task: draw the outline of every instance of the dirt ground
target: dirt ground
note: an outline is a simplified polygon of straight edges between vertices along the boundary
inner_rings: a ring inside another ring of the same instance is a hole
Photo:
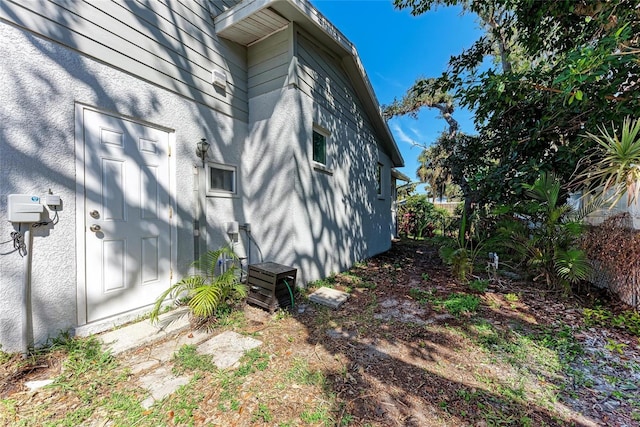
[[[543,292],[532,285],[503,279],[491,281],[484,292],[471,291],[468,285],[454,279],[438,257],[436,248],[415,241],[396,242],[390,251],[359,264],[347,274],[341,274],[323,284],[350,292],[349,300],[337,310],[311,304],[302,296],[298,296],[295,309],[289,314],[277,313],[272,315],[259,308],[246,306],[244,323],[221,327],[248,334],[264,342],[261,351],[268,355],[268,368],[243,377],[237,392],[238,405],[224,406],[219,377],[206,372],[198,384],[199,397],[187,423],[168,418],[165,425],[268,426],[319,425],[371,426],[487,426],[498,425],[529,426],[640,426],[640,340],[620,329],[589,326],[584,323],[583,307],[592,303],[594,297],[607,298],[601,294],[563,299],[556,294]],[[61,413],[74,409],[75,400],[59,398],[65,391],[52,387],[40,392],[25,391],[24,381],[54,377],[61,372],[63,353],[46,356],[26,367],[4,362],[0,368],[0,399],[11,399],[13,410],[58,402],[52,412]],[[474,295],[481,301],[476,312],[454,315],[436,303],[453,294]],[[321,382],[288,380],[294,365],[302,363],[323,378]],[[93,412],[81,425],[119,425],[109,413]],[[327,411],[315,421],[303,415],[303,410],[320,406]],[[118,388],[136,388],[136,376],[130,375]],[[120,366],[126,367],[128,354],[119,357]],[[158,425],[140,420],[136,425]]]

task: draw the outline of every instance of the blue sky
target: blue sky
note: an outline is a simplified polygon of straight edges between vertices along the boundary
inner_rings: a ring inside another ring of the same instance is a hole
[[[408,10],[399,11],[393,8],[392,0],[311,0],[312,4],[327,18],[355,45],[381,105],[391,103],[395,97],[400,98],[418,77],[436,77],[446,70],[449,58],[467,48],[482,34],[473,15],[461,15],[459,8],[442,7],[417,17],[411,16]],[[405,167],[398,170],[416,180],[417,157],[422,149],[411,146],[411,141],[429,145],[447,126],[435,110],[425,109],[416,120],[408,117],[394,118],[388,122],[405,161]],[[453,116],[460,122],[463,131],[473,133],[473,124],[470,112],[457,109]]]

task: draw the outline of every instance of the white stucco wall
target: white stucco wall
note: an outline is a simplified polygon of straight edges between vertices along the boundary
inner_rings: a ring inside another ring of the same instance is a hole
[[[298,285],[347,269],[354,263],[390,248],[391,225],[390,161],[369,133],[343,122],[293,85],[248,99],[249,123],[230,117],[56,44],[5,24],[0,24],[0,54],[3,58],[0,79],[0,242],[7,240],[15,227],[6,220],[7,195],[17,192],[42,196],[50,189],[62,198],[63,206],[58,224],[34,231],[32,282],[33,340],[39,345],[64,330],[78,326],[77,275],[76,252],[81,246],[76,240],[76,212],[76,107],[79,103],[107,112],[173,130],[176,141],[171,160],[175,178],[177,264],[173,281],[189,272],[196,243],[201,253],[228,243],[227,222],[250,223],[253,242],[248,249],[247,233],[241,230],[235,247],[240,256],[251,255],[251,262],[270,261],[298,267]],[[15,252],[0,257],[0,342],[4,351],[21,351],[23,259]],[[194,147],[203,136],[211,143],[208,160],[237,167],[237,194],[233,197],[204,197],[204,171]],[[311,157],[311,131],[316,124],[331,132],[327,147],[329,173],[315,169]],[[377,196],[375,175],[378,161],[384,163],[382,196]],[[201,237],[194,237],[194,219],[200,223]],[[81,326],[86,331],[96,331],[104,326]],[[7,252],[12,246],[3,244],[0,252]]]
[[[182,97],[90,59],[54,43],[36,37],[6,24],[0,24],[0,56],[4,59],[0,71],[0,213],[0,241],[9,240],[14,227],[6,219],[7,195],[14,193],[44,195],[50,189],[63,200],[63,209],[59,212],[60,222],[54,227],[45,227],[34,231],[32,278],[32,301],[34,341],[40,343],[77,324],[76,297],[76,235],[75,208],[76,186],[75,153],[75,104],[80,103],[175,130],[176,145],[174,156],[177,209],[177,276],[186,273],[193,257],[193,211],[194,207],[193,166],[200,163],[195,154],[195,144],[203,136],[213,143],[212,151],[232,152],[246,139],[247,125]],[[19,351],[21,344],[22,307],[19,302],[23,278],[23,260],[16,252],[0,257],[0,342],[4,351]],[[0,252],[7,252],[13,246],[3,243]]]

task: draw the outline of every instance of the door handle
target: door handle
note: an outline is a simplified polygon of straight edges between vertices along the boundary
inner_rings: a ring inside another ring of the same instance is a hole
[[[92,218],[96,219],[100,216],[98,211],[96,210],[94,210],[89,213],[89,214]]]
[[[97,232],[101,230],[101,226],[96,224],[94,224],[90,226],[90,230],[93,232]]]

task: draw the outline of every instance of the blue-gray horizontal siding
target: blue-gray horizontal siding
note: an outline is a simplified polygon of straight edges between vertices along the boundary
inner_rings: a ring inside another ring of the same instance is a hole
[[[196,0],[205,7],[209,6],[212,16],[216,16],[224,12],[230,8],[235,6],[237,4],[242,0]]]
[[[298,78],[300,90],[313,98],[316,103],[324,107],[340,120],[362,136],[373,142],[375,141],[375,131],[370,120],[366,114],[364,108],[355,91],[348,76],[342,67],[340,59],[331,54],[310,40],[302,33],[297,34]]]
[[[261,41],[256,43],[248,48],[247,56],[248,58],[248,94],[249,98],[265,94],[284,87],[287,81],[288,71],[291,57],[290,48],[291,43],[289,37],[290,32],[286,29],[276,33]]]
[[[156,0],[150,4],[133,0],[125,1],[42,0],[30,1],[2,0],[0,8],[0,18],[74,49],[103,62],[213,108],[223,113],[244,121],[248,119],[245,48],[217,38],[209,9],[198,1]],[[211,83],[211,72],[213,68],[223,70],[228,76],[226,92],[218,92]]]

